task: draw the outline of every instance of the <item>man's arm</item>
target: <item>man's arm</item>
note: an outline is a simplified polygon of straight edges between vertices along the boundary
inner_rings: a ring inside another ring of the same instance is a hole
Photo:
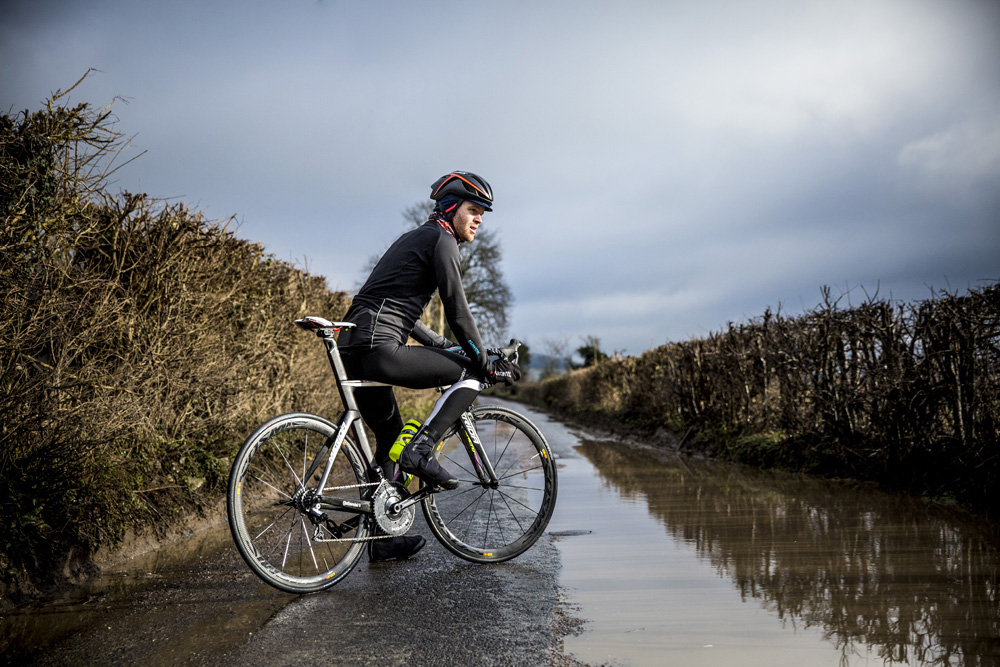
[[[434,256],[435,272],[439,292],[444,306],[445,314],[452,331],[466,354],[475,364],[481,377],[485,377],[490,363],[475,321],[469,308],[461,278],[460,261],[458,246],[453,237],[442,234],[436,246]]]
[[[421,344],[427,346],[439,348],[448,348],[457,346],[458,344],[435,332],[418,320],[415,325],[410,335]]]

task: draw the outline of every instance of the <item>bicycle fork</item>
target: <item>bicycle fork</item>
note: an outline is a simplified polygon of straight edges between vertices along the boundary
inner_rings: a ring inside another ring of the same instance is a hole
[[[500,483],[490,460],[486,453],[474,424],[470,411],[465,411],[460,418],[462,427],[460,431],[460,438],[466,446],[481,484],[485,487],[496,489]]]

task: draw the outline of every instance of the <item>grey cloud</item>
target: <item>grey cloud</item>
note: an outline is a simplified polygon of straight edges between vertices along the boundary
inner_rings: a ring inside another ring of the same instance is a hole
[[[219,217],[238,215],[241,236],[261,241],[283,260],[303,258],[335,288],[352,288],[365,261],[402,231],[401,210],[426,196],[429,182],[449,169],[472,169],[492,181],[499,204],[485,222],[502,233],[505,269],[515,292],[514,332],[523,337],[598,334],[609,348],[640,352],[648,346],[707,332],[781,302],[791,309],[815,305],[821,284],[873,287],[903,299],[926,296],[928,286],[1000,277],[996,187],[1000,106],[998,12],[995,3],[911,1],[825,3],[631,2],[486,3],[460,15],[429,3],[173,3],[150,6],[108,0],[96,4],[66,3],[62,20],[23,2],[0,47],[1,102],[34,107],[53,89],[71,84],[88,66],[100,67],[75,96],[103,106],[117,94],[131,99],[117,108],[121,127],[146,154],[119,177],[121,187],[191,201]]]

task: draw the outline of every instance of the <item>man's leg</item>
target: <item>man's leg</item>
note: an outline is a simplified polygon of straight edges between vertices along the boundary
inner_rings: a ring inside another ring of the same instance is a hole
[[[388,453],[396,437],[402,428],[402,421],[392,387],[369,387],[354,391],[355,400],[362,418],[375,435],[376,443],[374,455],[376,463],[381,466],[386,477],[390,479],[394,476],[395,465],[388,457]],[[373,540],[368,543],[369,562],[379,562],[408,559],[425,547],[426,541],[422,536],[404,536]],[[344,363],[350,377],[356,377],[351,371],[356,365],[353,359]],[[376,531],[381,534],[380,529],[376,526]]]
[[[483,387],[477,380],[469,378],[471,371],[471,362],[462,355],[428,347],[382,345],[365,354],[364,377],[411,388],[423,388],[452,385],[439,400],[429,418],[400,455],[398,463],[403,471],[416,475],[429,484],[451,489],[458,486],[457,479],[441,467],[433,455],[433,449],[442,435],[474,401]]]
[[[363,420],[375,436],[374,458],[376,463],[382,467],[386,476],[391,478],[394,471],[394,464],[389,458],[389,452],[403,425],[397,402],[392,387],[373,387],[354,390],[354,396]]]
[[[438,401],[431,415],[399,455],[398,464],[404,472],[416,475],[426,483],[448,489],[456,489],[459,485],[459,481],[454,475],[442,467],[434,455],[434,450],[445,430],[451,426],[471,404],[481,391],[482,387],[478,380],[463,380],[451,387]]]

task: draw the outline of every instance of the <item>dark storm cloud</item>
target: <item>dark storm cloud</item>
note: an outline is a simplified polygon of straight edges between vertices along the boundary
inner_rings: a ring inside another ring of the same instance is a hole
[[[955,2],[575,3],[132,3],[17,2],[0,28],[0,101],[4,108],[36,108],[52,90],[70,85],[90,66],[98,69],[73,96],[103,106],[118,95],[119,126],[146,155],[120,174],[119,187],[187,200],[216,217],[238,216],[241,234],[328,277],[331,287],[352,288],[365,261],[402,230],[401,210],[427,196],[429,182],[456,167],[480,172],[493,183],[498,206],[485,220],[505,241],[504,267],[515,292],[514,333],[530,341],[595,334],[610,348],[636,352],[665,341],[703,334],[781,303],[793,311],[816,304],[821,284],[858,291],[858,285],[903,299],[927,297],[928,285],[962,287],[999,276],[1000,163],[1000,11],[994,2]]]

